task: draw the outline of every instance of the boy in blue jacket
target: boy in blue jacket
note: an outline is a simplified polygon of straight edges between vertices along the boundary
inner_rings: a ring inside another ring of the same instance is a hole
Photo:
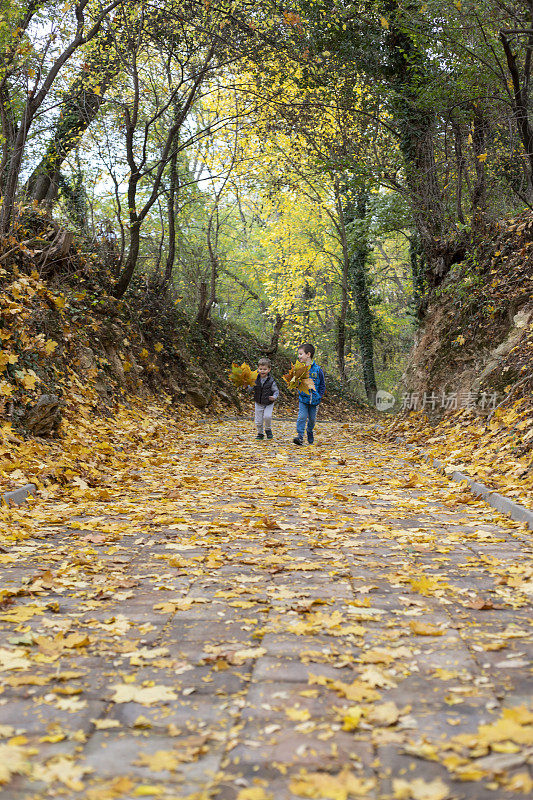
[[[313,431],[315,424],[318,406],[325,392],[325,380],[324,373],[321,367],[317,365],[313,359],[315,352],[315,347],[308,342],[299,346],[298,351],[298,360],[302,363],[310,366],[309,376],[314,382],[315,386],[315,390],[310,390],[309,395],[303,392],[299,392],[299,408],[296,426],[297,435],[292,441],[298,445],[303,445],[303,439],[307,422],[307,437],[309,444],[313,444],[314,438]]]

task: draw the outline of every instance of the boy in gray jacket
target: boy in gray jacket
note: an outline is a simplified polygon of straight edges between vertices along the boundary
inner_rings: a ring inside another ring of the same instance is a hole
[[[271,374],[271,362],[269,358],[264,357],[259,359],[258,364],[258,374],[253,391],[255,403],[255,423],[257,427],[257,440],[264,440],[263,425],[268,440],[273,438],[271,427],[274,403],[279,396],[279,390]]]

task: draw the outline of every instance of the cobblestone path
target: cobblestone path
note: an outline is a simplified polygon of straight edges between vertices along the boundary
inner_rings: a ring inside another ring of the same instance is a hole
[[[530,667],[532,569],[526,528],[501,517],[398,446],[380,444],[364,425],[322,424],[314,447],[292,446],[292,424],[277,423],[275,440],[255,443],[249,422],[239,421],[194,428],[154,460],[130,467],[127,480],[95,498],[59,502],[46,498],[30,508],[2,512],[14,531],[0,550],[3,578],[0,591],[0,781],[2,799],[71,797],[93,799],[145,797],[200,800],[379,799],[520,798],[533,790],[529,768],[533,751]]]

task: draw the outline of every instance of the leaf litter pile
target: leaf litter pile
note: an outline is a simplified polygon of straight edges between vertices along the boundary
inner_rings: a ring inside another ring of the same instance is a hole
[[[424,412],[396,415],[387,420],[384,437],[394,440],[398,434],[414,447],[421,447],[423,452],[442,462],[447,472],[460,471],[487,486],[490,490],[498,492],[533,511],[533,403],[529,395],[502,407],[498,407],[484,418],[480,417],[474,409],[464,408],[444,415],[436,424],[430,423]],[[411,458],[416,461],[417,457],[411,453]]]
[[[90,447],[72,437],[54,479],[29,506],[1,510],[0,669],[0,785],[7,798],[77,797],[92,800],[139,797],[249,800],[394,798],[401,800],[522,797],[532,792],[533,721],[529,665],[533,571],[526,527],[501,516],[425,465],[416,468],[367,424],[319,424],[315,446],[295,450],[290,443],[294,426],[280,422],[273,442],[256,443],[251,422],[206,422],[192,415],[177,424],[165,409],[133,407],[84,432]],[[52,471],[52,454],[34,446],[21,463],[26,478]]]

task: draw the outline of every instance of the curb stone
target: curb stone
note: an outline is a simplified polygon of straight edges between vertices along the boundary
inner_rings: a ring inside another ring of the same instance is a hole
[[[12,491],[3,493],[1,497],[3,502],[5,502],[8,506],[15,505],[20,505],[26,502],[28,495],[35,496],[37,489],[36,485],[31,483],[20,487]]]
[[[401,437],[397,436],[395,439],[409,450],[417,450],[421,458],[432,466],[444,472],[447,477],[457,482],[465,482],[472,493],[484,500],[487,504],[491,506],[501,513],[510,516],[513,520],[526,523],[530,530],[533,530],[533,512],[525,507],[492,490],[463,473],[456,470],[451,471],[439,460],[419,451],[417,447],[408,443]]]

